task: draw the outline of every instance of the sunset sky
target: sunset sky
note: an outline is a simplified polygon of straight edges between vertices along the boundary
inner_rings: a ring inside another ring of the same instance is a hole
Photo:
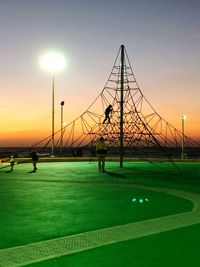
[[[51,89],[52,77],[39,66],[39,59],[44,53],[50,50],[58,51],[66,57],[67,67],[60,73],[55,76],[55,116],[57,128],[60,124],[60,102],[65,100],[64,113],[64,120],[69,122],[82,114],[99,94],[106,83],[121,43],[125,45],[135,75],[142,92],[159,114],[177,128],[181,129],[181,114],[186,114],[185,134],[200,141],[200,30],[200,0],[125,0],[121,1],[115,0],[24,0],[0,0],[0,31],[1,35],[0,50],[0,107],[1,115],[0,146],[27,146],[51,134]]]

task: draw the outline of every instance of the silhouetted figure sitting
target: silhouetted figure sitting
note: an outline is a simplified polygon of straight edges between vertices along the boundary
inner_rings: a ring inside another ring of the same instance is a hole
[[[105,118],[103,122],[103,125],[108,119],[108,123],[112,123],[110,121],[110,114],[113,110],[112,105],[110,105],[106,108],[105,113]]]

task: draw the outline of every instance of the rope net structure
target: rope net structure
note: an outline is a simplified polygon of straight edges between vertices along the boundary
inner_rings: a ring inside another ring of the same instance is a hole
[[[186,136],[180,131],[174,127],[160,116],[145,97],[139,87],[135,77],[125,48],[124,49],[123,82],[123,141],[124,155],[140,157],[166,156],[167,155],[181,156],[181,150],[184,144],[185,156],[191,157],[200,154],[194,149],[199,147],[198,143]],[[110,75],[105,86],[99,95],[84,113],[54,134],[55,142],[55,150],[58,155],[61,151],[65,155],[69,155],[76,150],[88,152],[92,152],[95,145],[99,138],[103,136],[109,148],[110,154],[118,154],[120,146],[121,93],[122,73],[120,52],[122,48],[120,48]],[[31,146],[36,147],[45,148],[50,147],[52,135]],[[111,104],[113,109],[110,116],[111,123],[107,122],[103,123],[105,116],[104,111]],[[61,138],[63,139],[61,150]]]
[[[115,157],[119,157],[120,167],[123,167],[124,157],[144,160],[152,164],[168,173],[168,166],[171,165],[173,174],[182,174],[180,168],[175,164],[174,159],[199,159],[200,155],[200,144],[190,138],[174,127],[159,115],[144,95],[139,87],[132,69],[125,46],[121,45],[116,58],[109,77],[102,91],[85,112],[61,129],[54,133],[53,137],[50,135],[34,144],[25,151],[20,151],[20,157],[30,157],[30,150],[34,149],[38,153],[40,157],[51,156],[78,157],[82,156],[91,157],[95,156],[95,145],[102,136],[108,146],[108,156]],[[108,120],[105,121],[105,110],[110,105],[113,107]],[[0,166],[0,169],[8,167],[10,165]],[[160,164],[165,162],[169,165]],[[53,150],[52,143],[54,144]]]
[[[55,155],[71,156],[94,155],[94,150],[96,142],[103,136],[108,146],[108,155],[112,155],[119,156],[121,148],[120,143],[123,140],[123,156],[149,159],[150,158],[165,158],[168,160],[172,158],[180,158],[184,148],[184,157],[199,157],[199,143],[186,136],[160,116],[146,98],[140,89],[135,77],[125,48],[121,45],[109,77],[104,88],[98,96],[85,112],[54,134],[55,144]],[[33,145],[39,151],[50,151],[52,135]],[[110,121],[103,122],[105,118],[105,109],[111,104],[113,109],[110,115]],[[123,67],[122,69],[122,46],[124,50]],[[123,119],[121,108],[123,102]],[[122,99],[122,85],[123,86],[123,101]]]

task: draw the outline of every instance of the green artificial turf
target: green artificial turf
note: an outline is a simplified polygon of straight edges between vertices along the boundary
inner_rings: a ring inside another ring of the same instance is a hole
[[[38,263],[27,265],[30,267],[59,267],[63,266],[78,267],[82,266],[87,267],[119,267],[123,266],[130,267],[196,267],[200,266],[199,246],[200,242],[199,230],[200,226],[199,224],[187,227],[141,238],[93,249],[86,251]]]
[[[118,163],[110,162],[106,164],[107,173],[98,173],[96,161],[91,163],[86,162],[68,163],[38,163],[38,173],[27,173],[33,169],[30,163],[17,165],[12,173],[5,172],[10,168],[0,169],[0,249],[11,247],[83,232],[167,215],[192,210],[191,202],[168,194],[136,189],[129,187],[131,183],[173,188],[200,193],[200,168],[198,163],[176,163],[183,175],[169,174],[175,171],[170,163],[160,163],[161,168],[147,162],[126,162],[123,169],[119,168]],[[199,241],[200,231],[198,226],[188,227],[121,243],[87,251],[36,264],[32,266],[82,266],[86,267],[93,266],[152,266],[190,266],[184,264],[198,252],[195,245],[190,253],[186,239]],[[178,265],[169,264],[166,260],[167,254],[174,260],[174,264],[182,259],[182,264]],[[150,201],[144,203],[132,202],[133,198],[146,198]],[[181,257],[181,250],[188,252]],[[159,264],[153,265],[156,258]],[[164,259],[166,265],[160,264]],[[118,186],[121,184],[126,185],[125,187]],[[176,247],[177,242],[180,248]]]

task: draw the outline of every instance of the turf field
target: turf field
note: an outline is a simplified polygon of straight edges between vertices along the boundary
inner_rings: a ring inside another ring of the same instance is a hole
[[[106,162],[106,173],[98,173],[96,162],[46,162],[38,163],[38,172],[31,173],[32,163],[19,164],[15,166],[13,172],[8,172],[9,168],[0,168],[0,266],[54,266],[87,267],[146,266],[150,267],[159,266],[200,266],[199,246],[200,242],[200,217],[199,212],[200,200],[200,163],[177,163],[179,174],[170,163],[125,162],[123,169],[119,168],[119,163],[113,162]]]

